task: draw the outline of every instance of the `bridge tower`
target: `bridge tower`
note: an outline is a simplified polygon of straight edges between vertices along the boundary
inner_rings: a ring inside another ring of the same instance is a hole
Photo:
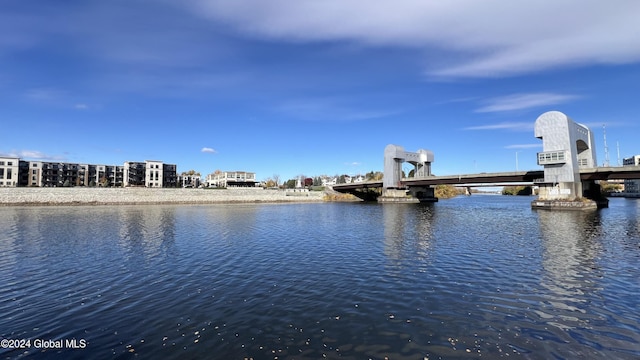
[[[427,150],[421,149],[416,152],[406,152],[402,146],[390,144],[385,147],[384,154],[384,164],[383,193],[378,199],[379,202],[416,202],[437,201],[434,195],[434,189],[429,186],[424,186],[407,188],[403,183],[402,168],[403,163],[407,162],[413,165],[413,178],[418,178],[432,176],[431,171],[431,164],[434,160],[434,156],[433,152]]]
[[[592,168],[597,166],[594,137],[589,128],[584,125],[575,122],[566,115],[557,111],[549,111],[538,117],[535,123],[535,136],[543,141],[543,151],[537,154],[537,164],[544,166],[544,180],[539,183],[539,198],[531,203],[533,208],[584,208],[607,207],[608,201],[600,195],[600,187],[592,180],[583,182],[580,177],[580,168]]]

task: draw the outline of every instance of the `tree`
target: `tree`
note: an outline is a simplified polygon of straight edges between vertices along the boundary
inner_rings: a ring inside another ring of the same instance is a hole
[[[502,195],[523,195],[525,196],[532,195],[533,191],[531,186],[505,186],[502,191]]]
[[[375,181],[379,181],[383,179],[383,173],[378,171],[371,171],[365,175],[365,179],[368,180]]]
[[[102,187],[108,187],[109,185],[109,179],[105,177],[101,177],[99,181],[99,185]]]
[[[275,183],[275,186],[278,187],[280,183],[280,175],[276,174],[274,174],[273,173],[272,178]]]
[[[313,179],[311,178],[305,178],[304,181],[304,186],[307,187],[312,186],[313,184]]]
[[[186,172],[182,172],[181,175],[182,176],[196,176],[200,177],[202,175],[199,173],[192,169]],[[219,171],[218,169],[217,171]]]

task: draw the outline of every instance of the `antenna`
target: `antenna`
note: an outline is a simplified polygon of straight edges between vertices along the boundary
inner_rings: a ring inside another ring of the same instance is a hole
[[[620,166],[621,166],[620,152],[619,143],[618,141],[616,142],[617,146],[617,165]]]
[[[606,138],[606,128],[604,124],[603,125],[603,129],[604,145],[605,157],[605,161],[603,166],[608,167],[609,165],[609,155],[607,143]]]

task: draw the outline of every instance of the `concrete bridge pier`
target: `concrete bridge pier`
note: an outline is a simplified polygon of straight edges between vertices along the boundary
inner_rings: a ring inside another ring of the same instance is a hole
[[[390,144],[385,147],[384,154],[384,171],[382,195],[378,198],[378,202],[391,202],[395,203],[400,202],[408,203],[427,202],[434,202],[438,200],[435,196],[434,189],[430,186],[416,186],[408,187],[402,184],[402,163],[407,162],[415,166],[412,172],[414,178],[419,178],[431,176],[431,164],[434,159],[433,152],[427,150],[421,149],[414,153],[405,151],[403,147]]]
[[[601,195],[599,185],[593,180],[582,182],[580,176],[580,168],[591,168],[596,167],[596,159],[593,134],[586,126],[575,122],[561,112],[551,111],[541,115],[535,122],[535,136],[543,140],[543,151],[537,154],[537,162],[544,167],[544,179],[538,180],[539,192],[538,199],[531,203],[532,208],[547,209],[584,209],[608,207],[608,200]]]

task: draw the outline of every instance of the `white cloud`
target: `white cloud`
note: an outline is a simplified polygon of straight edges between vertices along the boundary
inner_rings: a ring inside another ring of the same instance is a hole
[[[53,161],[63,161],[67,158],[57,155],[53,155],[44,153],[40,151],[34,150],[13,150],[8,153],[0,154],[3,156],[12,157],[16,157],[22,159],[30,160]]]
[[[464,130],[503,130],[524,131],[533,131],[534,125],[533,123],[523,122],[504,122],[504,123],[484,125],[465,127]]]
[[[476,112],[499,112],[525,109],[538,107],[555,105],[568,102],[579,98],[580,96],[568,94],[544,93],[531,93],[527,94],[515,94],[491,99],[486,101],[488,104],[476,110]]]
[[[218,152],[214,149],[209,147],[203,147],[201,150],[201,152],[206,153],[216,153]]]
[[[74,108],[78,110],[85,110],[89,109],[89,106],[87,104],[79,103],[74,105]]]
[[[434,63],[429,65],[428,75],[452,77],[482,77],[512,75],[571,65],[630,63],[640,61],[640,48],[637,44],[637,35],[640,31],[637,15],[640,11],[640,2],[633,0],[585,0],[577,3],[573,0],[544,0],[525,2],[516,2],[509,0],[460,0],[456,1],[424,0],[399,0],[391,2],[373,2],[366,0],[300,0],[296,1],[278,0],[189,0],[197,15],[225,23],[246,34],[261,38],[281,39],[293,42],[326,41],[348,41],[367,45],[412,47],[428,51],[430,59],[438,51],[447,53],[445,66],[439,67]]]

